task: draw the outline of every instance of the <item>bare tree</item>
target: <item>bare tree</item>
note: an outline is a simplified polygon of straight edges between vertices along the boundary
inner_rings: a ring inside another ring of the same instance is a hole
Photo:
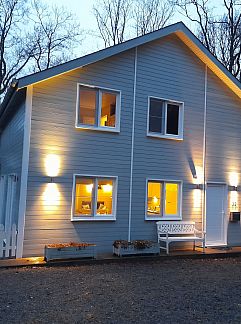
[[[0,96],[5,92],[12,79],[18,76],[31,67],[35,66],[34,70],[41,70],[49,67],[66,60],[66,54],[74,45],[80,33],[78,24],[73,23],[73,16],[67,13],[62,9],[53,9],[44,7],[40,1],[36,2],[30,2],[30,0],[0,0]],[[69,33],[72,28],[72,34]]]
[[[211,53],[213,53],[227,68],[234,76],[241,80],[241,68],[240,70],[241,57],[241,1],[237,0],[223,0],[224,13],[222,16],[218,15],[214,15],[210,0],[177,0],[176,4],[181,10],[183,14],[193,22],[197,23],[197,29],[196,33],[199,38]]]
[[[241,80],[241,73],[240,69],[241,57],[241,6],[241,2],[234,0],[224,0],[224,5],[226,9],[226,12],[221,21],[220,28],[219,38],[220,42],[220,57],[223,63],[233,75]]]
[[[22,39],[22,32],[18,25],[24,21],[25,16],[25,12],[29,10],[24,0],[0,0],[0,95],[5,91],[9,84],[12,78],[22,70],[28,62],[32,55],[34,49],[32,45],[29,43],[27,38]]]
[[[174,13],[174,5],[172,0],[98,0],[97,4],[93,7],[100,35],[104,42],[105,47],[118,44],[129,38],[132,33],[131,30],[135,29],[135,35],[140,36],[163,27],[169,22]]]
[[[172,17],[174,13],[174,5],[171,1],[167,0],[136,0],[134,8],[134,26],[136,30],[136,35],[139,36],[144,35],[150,32],[154,31],[163,27],[169,22]]]
[[[130,19],[130,11],[131,7],[130,4],[130,0],[99,0],[93,8],[95,16],[97,21],[98,27],[101,37],[104,41],[105,47],[118,44],[123,42],[125,38],[124,38],[128,20]]]
[[[209,51],[215,54],[216,52],[215,32],[216,32],[214,19],[213,12],[213,8],[210,7],[210,0],[178,0],[174,3],[181,9],[181,13],[185,15],[188,19],[197,24],[197,34],[198,36]]]
[[[73,20],[73,14],[62,7],[49,7],[38,1],[34,0],[33,5],[34,12],[36,17],[32,19],[34,23],[34,31],[33,38],[36,45],[36,49],[33,56],[35,62],[34,71],[40,71],[68,60],[73,56],[73,50],[80,42],[82,33],[79,24]]]

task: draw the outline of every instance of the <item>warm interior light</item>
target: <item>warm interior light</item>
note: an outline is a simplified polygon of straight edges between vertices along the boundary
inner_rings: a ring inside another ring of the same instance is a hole
[[[102,126],[106,126],[107,120],[108,122],[108,116],[106,115],[104,116],[102,116],[101,119],[100,125]]]
[[[236,172],[231,172],[229,175],[229,180],[230,186],[237,187],[238,185],[238,173]]]
[[[103,192],[108,193],[112,192],[112,185],[108,184],[104,185],[101,186],[103,190]]]
[[[153,215],[151,216],[160,215],[161,208],[160,203],[161,205],[161,197],[162,187],[162,183],[153,181],[148,181],[148,192],[147,211],[148,215]]]
[[[87,193],[91,193],[93,188],[93,184],[88,184],[87,186],[86,184],[86,189]]]
[[[45,167],[47,176],[51,177],[55,177],[59,174],[60,166],[60,161],[59,156],[58,156],[54,154],[48,154],[45,160]]]
[[[153,198],[153,203],[156,204],[158,203],[158,199],[155,195]]]
[[[48,183],[46,189],[43,194],[44,202],[45,205],[48,206],[54,206],[59,205],[60,201],[60,193],[59,191],[56,183]]]

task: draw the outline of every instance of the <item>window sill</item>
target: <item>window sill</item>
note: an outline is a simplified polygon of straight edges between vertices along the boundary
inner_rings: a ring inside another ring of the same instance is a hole
[[[78,129],[90,130],[97,131],[105,132],[120,133],[120,130],[118,128],[106,127],[99,127],[84,125],[76,125],[75,128]]]
[[[148,132],[147,135],[148,137],[152,137],[164,139],[168,139],[172,140],[183,141],[183,136],[168,135],[164,135],[156,133]]]
[[[116,217],[114,216],[91,216],[81,217],[75,216],[71,218],[72,223],[73,222],[78,221],[116,221]]]
[[[182,219],[183,218],[179,216],[171,217],[154,217],[146,215],[145,218],[146,221],[161,221],[159,220],[168,221],[181,221]]]

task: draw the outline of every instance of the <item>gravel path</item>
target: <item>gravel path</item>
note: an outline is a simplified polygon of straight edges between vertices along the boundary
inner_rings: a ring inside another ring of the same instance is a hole
[[[0,323],[103,323],[224,323],[241,323],[241,258],[235,259],[199,260],[163,260],[132,263],[115,263],[66,267],[5,269],[0,269]]]

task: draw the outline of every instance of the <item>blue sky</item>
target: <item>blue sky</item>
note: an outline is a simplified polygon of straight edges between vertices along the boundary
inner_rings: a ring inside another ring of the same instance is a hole
[[[77,56],[81,56],[83,55],[103,48],[103,42],[97,37],[98,33],[98,30],[95,18],[93,12],[93,6],[96,1],[94,0],[43,0],[48,4],[52,4],[65,7],[74,12],[79,20],[81,27],[87,31],[85,34],[85,38],[82,43],[82,44],[78,50]],[[192,31],[194,27],[191,22],[184,17],[179,13],[177,11],[171,21],[173,23],[182,20]],[[223,0],[210,0],[212,4],[215,9],[216,13],[221,14],[222,10],[222,6]]]

